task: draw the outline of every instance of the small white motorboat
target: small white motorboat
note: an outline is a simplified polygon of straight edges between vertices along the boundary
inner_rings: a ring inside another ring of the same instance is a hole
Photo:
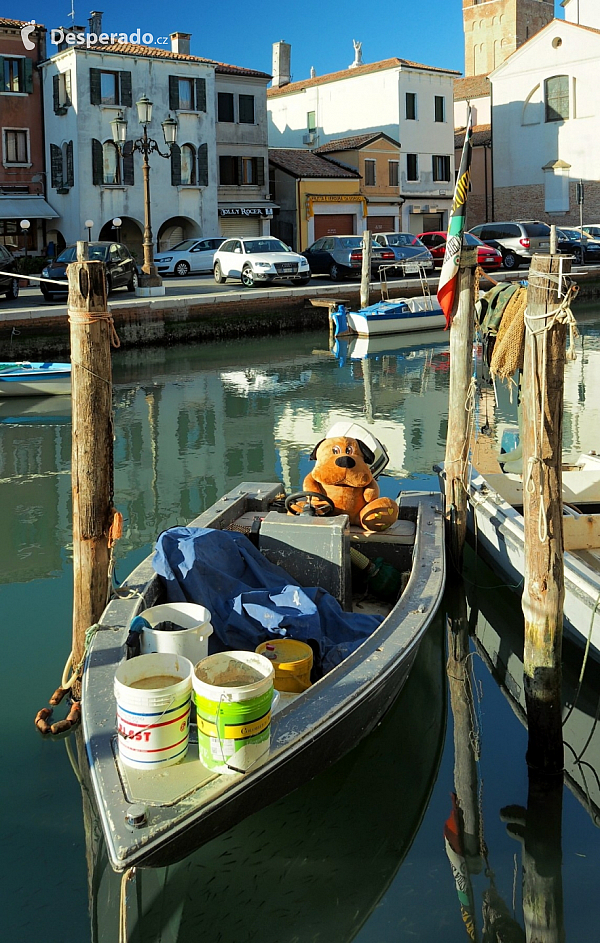
[[[6,397],[39,396],[55,394],[69,394],[71,390],[71,364],[62,362],[37,362],[24,361],[20,362],[6,362],[0,363],[0,400]]]
[[[430,297],[411,298],[382,301],[355,312],[346,310],[345,305],[340,305],[331,315],[335,328],[335,335],[352,334],[370,337],[374,335],[380,335],[443,329],[445,325],[445,317],[439,304]]]

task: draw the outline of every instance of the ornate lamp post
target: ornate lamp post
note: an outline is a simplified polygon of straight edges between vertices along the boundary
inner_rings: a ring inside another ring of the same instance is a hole
[[[121,243],[120,242],[120,234],[122,222],[121,218],[115,217],[112,221],[112,227],[116,230],[117,234],[117,242]]]
[[[88,232],[88,242],[92,242],[92,228],[94,224],[92,220],[88,219],[87,219],[84,224],[85,228],[87,228]]]
[[[171,157],[171,148],[176,143],[177,133],[177,122],[170,116],[162,122],[162,126],[165,142],[169,149],[167,153],[162,153],[157,141],[148,136],[147,127],[151,121],[153,103],[144,95],[136,104],[139,120],[143,127],[143,136],[133,143],[131,150],[140,152],[143,156],[144,198],[145,223],[143,240],[144,258],[141,281],[142,287],[157,287],[163,284],[154,264],[151,222],[150,185],[149,176],[149,155],[155,152],[160,156],[167,159]],[[113,139],[121,154],[127,138],[127,123],[121,111],[111,123]]]
[[[20,226],[24,236],[24,244],[25,260],[27,260],[28,253],[28,249],[29,231],[31,225],[30,220],[26,219],[21,219]],[[25,270],[27,266],[27,261],[25,261]]]

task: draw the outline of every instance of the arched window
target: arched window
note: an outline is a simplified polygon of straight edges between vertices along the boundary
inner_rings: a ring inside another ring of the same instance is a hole
[[[567,75],[558,75],[548,78],[545,82],[545,118],[546,122],[569,120],[569,79]]]
[[[181,146],[181,185],[196,185],[196,152],[194,146],[190,144],[185,144]]]
[[[103,145],[102,149],[103,159],[103,183],[109,185],[120,184],[120,157],[117,148],[113,141],[106,141]]]

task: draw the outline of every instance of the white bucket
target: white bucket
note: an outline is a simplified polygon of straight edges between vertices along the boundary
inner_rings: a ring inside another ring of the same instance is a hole
[[[208,655],[208,637],[214,632],[210,622],[211,614],[204,606],[188,603],[172,603],[155,606],[139,613],[150,625],[152,629],[144,629],[141,636],[141,654],[160,652],[179,654],[190,660],[194,664]],[[154,626],[163,622],[170,622],[181,627],[181,631],[154,631]]]
[[[142,655],[122,662],[115,673],[114,689],[117,705],[118,748],[121,761],[126,765],[139,769],[150,770],[175,764],[184,758],[188,748],[193,666],[189,660],[180,655],[164,653]],[[146,688],[134,687],[136,683],[147,682],[152,679],[162,683]],[[164,682],[171,677],[172,683]]]

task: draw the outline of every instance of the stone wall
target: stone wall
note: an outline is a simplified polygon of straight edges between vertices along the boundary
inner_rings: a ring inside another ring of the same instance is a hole
[[[536,185],[494,188],[494,219],[500,221],[517,219],[535,219],[558,225],[579,226],[579,206],[576,201],[576,181],[570,181],[570,212],[549,214],[545,210],[545,194],[543,185]],[[583,208],[583,223],[600,223],[600,182],[589,181],[585,183],[585,202]],[[476,225],[471,219],[471,202],[469,202],[469,227]]]

